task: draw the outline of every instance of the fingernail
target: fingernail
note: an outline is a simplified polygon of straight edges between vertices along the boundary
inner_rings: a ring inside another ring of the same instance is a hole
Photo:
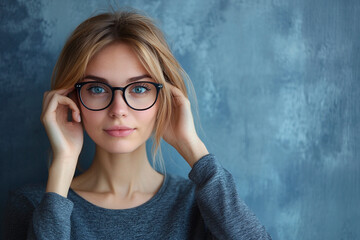
[[[79,113],[77,113],[78,118],[78,122],[81,122],[81,118]]]

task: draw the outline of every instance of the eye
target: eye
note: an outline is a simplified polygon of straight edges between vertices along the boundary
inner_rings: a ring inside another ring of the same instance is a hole
[[[134,87],[132,91],[135,93],[144,93],[146,90],[146,88],[139,86],[135,86],[137,87]]]
[[[87,88],[87,92],[88,91],[92,94],[96,94],[94,95],[99,94],[105,93],[107,92],[105,88],[103,86],[99,85],[91,85]]]
[[[140,84],[136,84],[130,89],[131,93],[140,94],[142,94],[148,91],[150,91],[150,89],[147,85],[146,83],[140,83],[142,84],[138,83]]]

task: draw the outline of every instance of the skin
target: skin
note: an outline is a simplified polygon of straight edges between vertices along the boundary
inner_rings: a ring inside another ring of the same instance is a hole
[[[127,106],[121,95],[122,91],[116,91],[114,101],[107,109],[100,111],[90,111],[67,96],[74,88],[45,92],[41,120],[46,130],[54,153],[53,161],[50,167],[46,192],[54,192],[66,197],[70,187],[87,200],[101,207],[115,209],[122,209],[134,207],[143,204],[156,194],[163,182],[164,176],[153,169],[149,163],[146,152],[146,142],[152,133],[158,109],[159,101],[150,109],[143,111],[136,111]],[[180,90],[167,83],[163,91],[171,91],[174,102],[174,113],[171,123],[166,129],[163,139],[175,148],[183,157],[191,167],[203,156],[209,153],[196,133],[190,103]],[[148,74],[130,47],[123,43],[115,43],[106,47],[94,56],[88,64],[85,75],[94,75],[106,79],[110,85],[124,87],[129,78]],[[83,127],[96,145],[96,149],[92,165],[82,174],[74,178],[77,161],[83,145]],[[104,130],[115,125],[125,125],[135,129],[128,137],[114,137],[107,134]],[[72,109],[73,122],[67,122],[67,108]],[[149,78],[144,78],[143,81],[154,81]]]

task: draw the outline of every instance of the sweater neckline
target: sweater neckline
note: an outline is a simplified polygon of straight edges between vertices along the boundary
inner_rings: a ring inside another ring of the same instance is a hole
[[[95,211],[105,213],[118,213],[122,212],[124,213],[126,212],[141,211],[144,209],[148,208],[152,205],[162,197],[168,185],[169,180],[169,176],[166,174],[164,174],[164,179],[162,184],[160,188],[154,196],[147,201],[140,205],[132,208],[120,209],[111,209],[102,207],[94,204],[85,199],[77,193],[71,188],[69,190],[69,195],[68,197],[74,201],[75,205],[74,207],[76,207],[77,202],[80,206],[92,211]]]

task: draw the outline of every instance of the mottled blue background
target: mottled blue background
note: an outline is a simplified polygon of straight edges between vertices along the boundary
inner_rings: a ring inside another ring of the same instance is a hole
[[[274,238],[283,240],[294,239],[304,240],[323,239],[360,239],[360,154],[360,81],[360,2],[356,0],[275,0],[271,1],[251,0],[217,0],[179,1],[174,0],[101,1],[0,0],[0,53],[1,179],[1,214],[8,191],[30,182],[44,182],[47,178],[48,139],[40,121],[41,107],[43,92],[49,89],[51,72],[62,46],[72,30],[82,21],[92,15],[108,9],[109,5],[128,6],[143,10],[153,17],[164,32],[175,55],[193,80],[198,97],[200,118],[203,130],[201,134],[208,148],[235,177],[240,195],[253,210]],[[190,169],[175,151],[164,144],[164,156],[169,172],[185,176]],[[80,161],[85,166],[90,163],[92,143],[87,138],[85,152]]]

